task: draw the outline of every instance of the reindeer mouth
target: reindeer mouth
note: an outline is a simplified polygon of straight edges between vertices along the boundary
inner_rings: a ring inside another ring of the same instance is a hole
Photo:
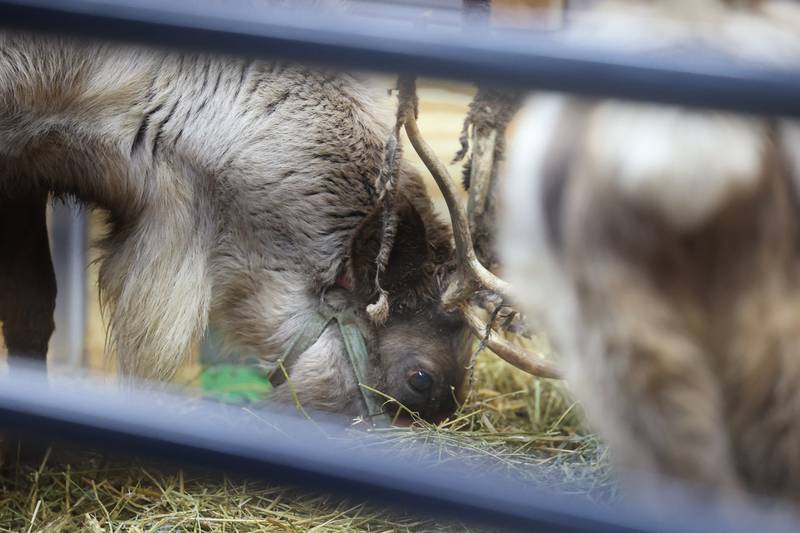
[[[416,420],[409,415],[404,413],[397,413],[392,419],[392,426],[397,427],[401,427],[406,428],[411,427]]]
[[[415,425],[420,426],[431,424],[436,426],[448,419],[455,411],[455,407],[450,405],[444,406],[438,406],[434,409],[417,411],[410,410],[408,407],[392,402],[384,406],[385,415],[389,420],[393,427],[402,427],[407,428]]]
[[[449,418],[450,414],[443,414],[433,417],[423,418],[416,416],[412,416],[406,413],[401,412],[392,417],[392,426],[400,428],[409,428],[415,425],[420,426],[424,423],[435,425],[437,425],[443,422]]]

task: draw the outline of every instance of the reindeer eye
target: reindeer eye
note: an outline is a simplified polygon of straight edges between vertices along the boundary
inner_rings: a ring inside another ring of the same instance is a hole
[[[433,384],[433,378],[429,374],[422,370],[417,370],[409,376],[408,383],[411,388],[420,393],[426,393],[430,389]]]

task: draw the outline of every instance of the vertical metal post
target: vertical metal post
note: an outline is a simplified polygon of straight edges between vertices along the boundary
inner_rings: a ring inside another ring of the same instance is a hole
[[[76,370],[82,367],[84,363],[85,340],[87,309],[86,303],[87,233],[87,213],[74,201],[70,200],[54,202],[51,210],[50,227],[51,252],[57,283],[57,294],[55,312],[55,330],[49,345],[49,359],[51,364],[70,370]]]

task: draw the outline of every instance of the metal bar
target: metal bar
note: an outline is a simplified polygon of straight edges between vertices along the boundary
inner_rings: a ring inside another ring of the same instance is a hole
[[[122,0],[116,2],[80,0],[0,0],[0,25],[73,34],[156,45],[198,49],[251,56],[276,57],[392,72],[409,72],[438,77],[514,85],[534,89],[557,90],[582,95],[596,95],[776,115],[800,117],[800,72],[776,70],[745,64],[703,49],[682,49],[669,57],[642,55],[591,45],[565,45],[546,35],[513,31],[454,31],[386,20],[390,17],[361,16],[354,10],[345,17],[299,7],[289,10],[270,7],[254,10],[251,3],[190,1]]]
[[[0,378],[0,433],[12,430],[37,433],[50,440],[68,440],[90,448],[140,455],[152,455],[183,465],[201,466],[271,483],[287,484],[328,491],[338,496],[376,501],[422,515],[450,517],[463,522],[472,522],[530,531],[595,532],[614,531],[687,531],[742,530],[755,523],[739,517],[731,524],[717,522],[701,509],[677,508],[668,523],[631,509],[610,509],[592,505],[587,499],[549,495],[515,479],[486,474],[475,475],[476,465],[468,466],[449,461],[445,467],[436,458],[436,449],[416,449],[407,458],[396,450],[381,453],[380,436],[361,434],[356,438],[339,424],[334,426],[323,419],[313,423],[295,416],[265,411],[252,413],[233,406],[202,401],[187,402],[186,398],[157,392],[128,390],[124,393],[92,385],[86,380],[68,385],[49,382],[40,373],[17,367],[13,374]]]
[[[50,231],[51,252],[58,290],[54,315],[55,329],[50,341],[50,362],[71,370],[79,369],[83,366],[87,311],[86,300],[86,260],[87,229],[86,212],[72,199],[55,202],[52,208]]]

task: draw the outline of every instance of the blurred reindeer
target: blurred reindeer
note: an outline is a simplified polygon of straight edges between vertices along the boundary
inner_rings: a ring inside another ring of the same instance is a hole
[[[800,126],[788,121],[699,110],[542,94],[533,96],[524,108],[512,147],[502,223],[503,259],[531,318],[544,320],[564,357],[566,375],[592,421],[609,442],[613,457],[628,480],[679,478],[696,484],[713,494],[747,496],[751,494],[780,497],[800,503],[800,171]],[[703,45],[740,59],[780,67],[800,67],[800,8],[790,2],[739,2],[734,6],[707,0],[692,2],[606,2],[584,16],[575,15],[564,39],[595,38],[633,47],[642,53],[664,54],[687,43]]]

